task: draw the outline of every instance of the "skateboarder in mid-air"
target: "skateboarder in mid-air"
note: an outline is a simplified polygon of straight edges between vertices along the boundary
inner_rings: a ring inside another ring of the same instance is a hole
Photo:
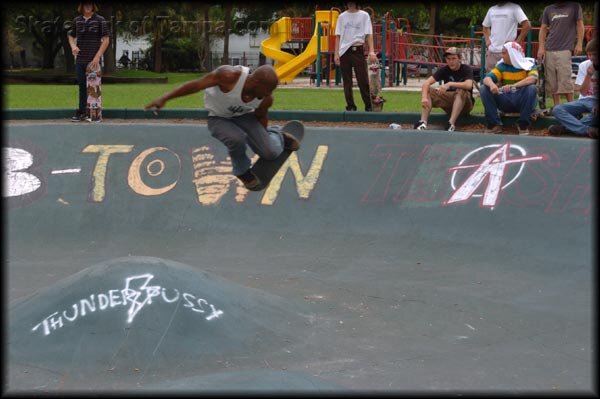
[[[272,94],[278,83],[278,78],[272,66],[264,65],[257,68],[251,74],[248,67],[223,65],[201,78],[187,83],[157,98],[147,105],[145,109],[152,109],[156,112],[163,107],[168,100],[204,90],[204,105],[208,112],[208,128],[212,135],[224,144],[228,149],[233,167],[233,174],[240,179],[246,188],[253,191],[261,190],[263,187],[259,178],[251,169],[251,161],[246,152],[247,144],[261,159],[276,160],[285,150],[294,151],[299,149],[300,142],[294,136],[274,127],[268,127],[267,110],[273,103]]]

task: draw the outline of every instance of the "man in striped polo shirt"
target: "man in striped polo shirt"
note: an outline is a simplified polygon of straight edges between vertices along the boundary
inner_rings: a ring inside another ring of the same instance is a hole
[[[537,104],[537,88],[538,72],[533,59],[525,57],[522,47],[516,42],[508,42],[503,45],[502,60],[485,76],[480,92],[480,96],[485,109],[485,116],[487,124],[486,133],[502,134],[503,128],[502,120],[498,114],[498,110],[505,112],[519,112],[519,117],[517,127],[520,135],[529,135],[528,129]]]
[[[92,69],[97,69],[100,65],[100,59],[109,45],[110,41],[110,31],[108,23],[105,18],[97,14],[98,7],[92,2],[81,2],[78,7],[79,16],[74,19],[73,25],[68,37],[72,52],[76,60],[76,72],[79,89],[79,99],[78,108],[75,114],[72,118],[73,122],[86,120],[87,97],[86,78],[86,68],[89,64]]]

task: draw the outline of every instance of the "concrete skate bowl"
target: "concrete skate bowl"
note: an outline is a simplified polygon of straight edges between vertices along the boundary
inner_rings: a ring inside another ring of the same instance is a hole
[[[31,124],[7,125],[4,155],[8,309],[8,392],[33,391],[253,391],[518,392],[589,392],[593,390],[593,288],[596,142],[578,139],[387,130],[308,128],[300,151],[292,156],[265,192],[249,193],[230,176],[231,167],[223,146],[211,137],[204,125],[105,124],[92,126]]]

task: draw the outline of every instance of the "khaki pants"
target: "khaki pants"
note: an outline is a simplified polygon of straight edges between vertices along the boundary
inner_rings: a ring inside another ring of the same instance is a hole
[[[571,50],[564,50],[562,51],[546,51],[544,61],[544,69],[545,89],[547,95],[562,94],[569,94],[574,93],[574,86],[571,76],[572,72],[571,63]]]
[[[460,116],[464,116],[469,114],[473,108],[474,105],[472,100],[470,91],[462,89],[458,89],[453,91],[449,91],[441,89],[437,89],[431,88],[430,92],[430,96],[432,101],[432,107],[441,108],[449,115],[451,114],[455,96],[459,95],[463,98],[464,104],[463,110],[461,111]]]

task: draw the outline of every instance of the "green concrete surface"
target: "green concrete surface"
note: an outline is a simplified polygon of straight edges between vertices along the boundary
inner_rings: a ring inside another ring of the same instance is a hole
[[[332,390],[347,393],[518,393],[591,394],[595,389],[594,299],[597,147],[593,140],[408,130],[307,127],[301,146],[264,192],[248,192],[232,176],[226,149],[201,125],[146,122],[132,124],[14,123],[5,123],[5,225],[8,340],[6,344],[7,392],[126,391],[285,391],[285,386],[298,391]],[[82,300],[95,301],[95,310],[82,315]]]

